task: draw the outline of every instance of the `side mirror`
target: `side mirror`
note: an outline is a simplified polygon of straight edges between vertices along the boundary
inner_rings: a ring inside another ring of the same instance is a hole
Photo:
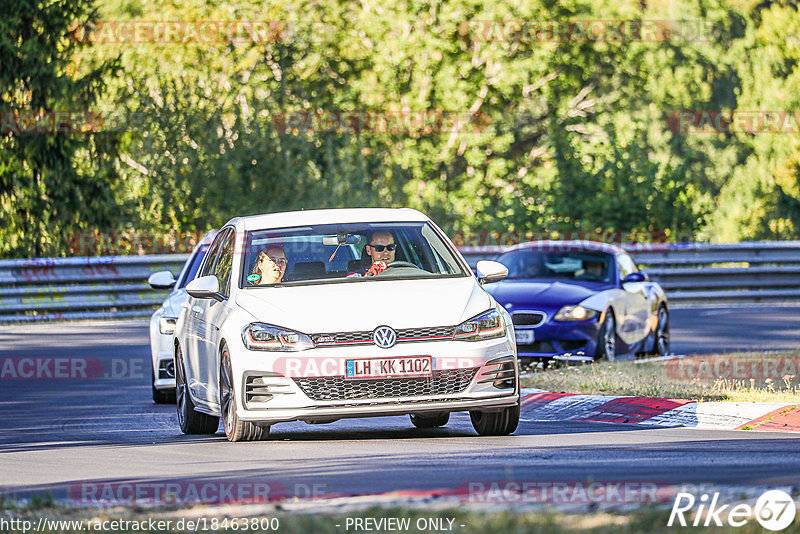
[[[170,289],[175,286],[176,281],[171,271],[160,271],[150,275],[148,279],[148,284],[154,289]]]
[[[498,282],[507,277],[508,273],[508,269],[502,264],[498,262],[485,260],[482,260],[477,262],[476,274],[480,283],[482,284]]]
[[[622,282],[623,284],[628,283],[638,283],[647,281],[649,279],[647,275],[642,272],[635,272],[628,275]]]
[[[187,284],[186,289],[188,294],[193,297],[201,299],[207,299],[212,298],[219,301],[225,300],[224,299],[220,292],[219,282],[216,276],[212,275],[197,278]]]

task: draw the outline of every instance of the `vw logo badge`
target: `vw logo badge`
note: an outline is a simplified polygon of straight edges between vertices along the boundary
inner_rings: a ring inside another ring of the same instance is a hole
[[[390,348],[396,343],[397,339],[396,332],[391,328],[387,326],[381,326],[376,329],[373,334],[373,340],[376,345],[382,348]]]

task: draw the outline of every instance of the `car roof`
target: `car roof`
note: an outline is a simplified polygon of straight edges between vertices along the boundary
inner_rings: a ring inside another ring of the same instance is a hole
[[[574,251],[597,252],[602,252],[610,254],[616,254],[625,253],[624,249],[616,245],[593,241],[585,240],[574,240],[570,241],[558,240],[538,240],[519,244],[505,251],[505,253],[518,251],[518,252],[539,250],[540,251]]]
[[[246,231],[307,225],[358,223],[389,222],[429,222],[428,217],[416,210],[408,208],[349,208],[347,209],[333,209],[311,210],[273,213],[243,217],[238,217],[230,220],[227,224],[232,224]]]

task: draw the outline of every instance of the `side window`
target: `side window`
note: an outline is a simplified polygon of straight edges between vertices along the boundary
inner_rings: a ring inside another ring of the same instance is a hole
[[[626,277],[630,274],[638,271],[635,264],[630,256],[626,254],[621,254],[617,256],[617,262],[619,267],[620,277],[620,281]]]
[[[207,276],[215,272],[214,266],[215,267],[221,244],[223,240],[229,231],[220,231],[217,235],[207,253],[205,262],[202,267],[202,269],[197,278]]]
[[[220,292],[227,297],[230,293],[229,286],[232,270],[232,264],[234,249],[234,230],[228,231],[220,248],[220,252],[216,261],[214,273],[219,280]]]

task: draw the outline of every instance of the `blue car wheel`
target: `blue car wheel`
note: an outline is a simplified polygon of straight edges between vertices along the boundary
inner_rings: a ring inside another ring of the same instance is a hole
[[[616,343],[615,320],[612,310],[607,310],[605,318],[601,326],[597,346],[595,358],[597,360],[604,359],[608,361],[614,361],[616,354]]]

